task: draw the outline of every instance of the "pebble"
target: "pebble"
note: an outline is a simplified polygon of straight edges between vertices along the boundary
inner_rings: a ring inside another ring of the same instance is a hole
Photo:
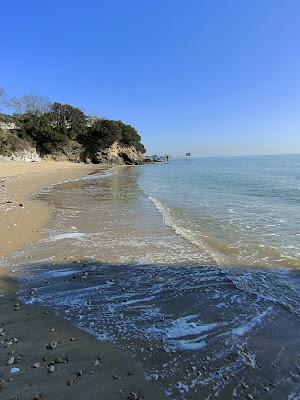
[[[74,384],[74,379],[71,379],[67,381],[67,385],[70,386]]]
[[[47,345],[47,349],[55,349],[57,346],[57,342],[53,341],[51,342]]]
[[[8,359],[6,364],[8,365],[12,365],[14,363],[15,359],[13,356]]]
[[[99,359],[96,359],[94,363],[94,367],[98,367],[100,364],[100,363]]]
[[[52,373],[56,370],[55,369],[54,365],[50,365],[48,369],[49,374],[50,373]]]
[[[82,376],[83,374],[83,373],[80,369],[77,373],[77,376]]]
[[[40,362],[37,362],[33,364],[33,368],[40,368]]]
[[[143,396],[137,393],[133,392],[131,392],[127,398],[129,400],[143,400],[144,398]]]

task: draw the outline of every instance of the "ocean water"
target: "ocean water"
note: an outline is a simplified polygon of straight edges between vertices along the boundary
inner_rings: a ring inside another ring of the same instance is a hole
[[[217,265],[252,266],[279,266],[300,268],[300,155],[291,155],[287,156],[274,156],[197,158],[187,161],[174,161],[155,169],[156,166],[144,167],[138,180],[142,188],[162,215],[165,223],[172,227],[177,233],[209,254]]]
[[[53,211],[53,217],[44,230],[44,238],[1,261],[20,278],[19,296],[24,303],[51,307],[57,313],[102,340],[111,341],[135,358],[143,370],[146,378],[155,381],[170,399],[238,399],[247,398],[296,400],[300,398],[300,335],[299,214],[299,193],[300,156],[267,157],[196,159],[161,164],[114,168],[105,173],[58,184],[35,195],[38,200],[47,202]]]

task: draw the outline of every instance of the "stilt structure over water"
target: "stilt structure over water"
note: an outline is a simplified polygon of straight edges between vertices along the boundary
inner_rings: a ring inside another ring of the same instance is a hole
[[[185,155],[185,159],[188,160],[190,160],[192,158],[192,154],[189,152],[188,151]]]

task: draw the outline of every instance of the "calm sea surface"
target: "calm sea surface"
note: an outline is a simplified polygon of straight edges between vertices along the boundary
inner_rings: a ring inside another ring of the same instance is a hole
[[[300,155],[267,157],[203,158],[144,166],[114,168],[106,173],[55,185],[36,195],[37,199],[47,202],[53,211],[53,217],[44,230],[44,238],[14,254],[1,262],[17,274],[21,282],[19,296],[25,303],[51,307],[60,315],[102,340],[111,341],[135,358],[148,378],[158,383],[169,399],[300,399]]]
[[[141,187],[161,213],[165,223],[172,227],[177,233],[204,251],[210,254],[216,264],[220,265],[251,266],[282,266],[300,268],[300,155],[286,156],[227,157],[221,158],[200,158],[189,161],[176,161],[158,166],[143,167],[138,180]]]

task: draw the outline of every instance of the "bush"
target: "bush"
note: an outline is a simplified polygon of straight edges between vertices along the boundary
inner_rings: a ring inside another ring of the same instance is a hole
[[[22,138],[18,137],[15,133],[10,131],[4,130],[0,128],[0,154],[6,156],[11,156],[13,153],[24,150],[28,150],[31,146],[30,142]]]

